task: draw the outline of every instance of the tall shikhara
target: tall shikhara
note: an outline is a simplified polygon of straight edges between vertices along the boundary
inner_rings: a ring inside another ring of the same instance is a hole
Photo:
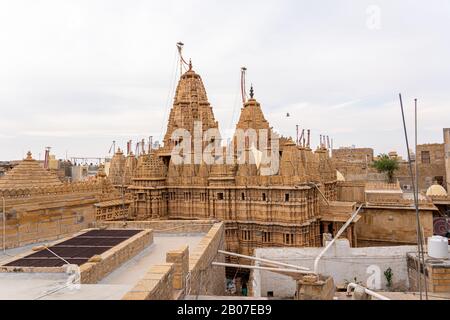
[[[202,130],[203,132],[211,128],[218,128],[218,122],[215,120],[212,108],[209,103],[206,92],[201,77],[190,68],[189,70],[182,75],[178,83],[174,99],[173,107],[171,109],[168,121],[167,130],[163,141],[164,143],[164,151],[170,152],[174,146],[174,141],[172,141],[171,136],[176,129],[182,128],[193,134],[195,121],[200,121],[202,124]]]

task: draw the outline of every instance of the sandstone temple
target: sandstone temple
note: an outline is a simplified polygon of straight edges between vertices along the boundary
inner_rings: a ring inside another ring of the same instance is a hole
[[[256,163],[208,164],[204,161],[179,164],[173,162],[171,151],[181,140],[173,139],[175,129],[183,128],[191,132],[195,131],[195,121],[201,121],[201,133],[219,127],[200,75],[195,72],[190,64],[189,70],[182,74],[177,86],[162,147],[145,152],[137,157],[131,153],[126,155],[119,149],[111,160],[109,178],[118,190],[123,190],[132,200],[131,208],[127,219],[134,220],[169,219],[216,219],[225,222],[227,250],[250,255],[256,247],[290,247],[321,246],[323,233],[335,233],[355,209],[355,203],[336,201],[336,170],[329,156],[329,150],[322,146],[313,151],[307,143],[297,144],[291,138],[279,137],[279,170],[273,175],[260,174],[264,166]],[[260,103],[255,99],[252,87],[250,96],[242,106],[236,129],[266,129],[270,136],[273,130],[265,116]],[[255,148],[264,148],[258,139],[254,145],[246,138],[243,152],[249,156]],[[352,244],[357,245],[353,223],[345,234]],[[236,148],[235,138],[229,148]],[[193,158],[195,154],[184,154],[184,156]],[[201,146],[202,151],[207,147],[204,142]],[[270,139],[266,148],[270,150],[271,146]]]

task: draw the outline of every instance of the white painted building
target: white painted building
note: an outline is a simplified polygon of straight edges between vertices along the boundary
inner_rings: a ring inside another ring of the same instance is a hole
[[[383,273],[390,267],[392,271],[392,286],[389,290],[400,290],[408,288],[407,253],[417,251],[417,246],[374,247],[356,248],[351,248],[347,239],[339,239],[319,261],[319,270],[321,274],[332,276],[337,287],[344,287],[347,282],[356,282],[374,289],[388,290],[386,277]],[[253,292],[255,297],[264,297],[271,296],[283,298],[289,298],[294,296],[296,288],[296,283],[291,277],[264,270],[252,270],[252,277]],[[279,261],[285,263],[307,267],[313,270],[314,260],[323,248],[257,248],[254,253],[256,257]]]

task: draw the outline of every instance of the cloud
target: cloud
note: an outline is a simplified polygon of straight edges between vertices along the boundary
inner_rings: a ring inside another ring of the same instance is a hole
[[[163,135],[176,81],[176,41],[185,42],[184,56],[193,60],[194,68],[202,76],[216,117],[223,132],[230,133],[238,119],[240,110],[239,81],[240,66],[248,67],[247,81],[254,84],[256,97],[262,105],[267,119],[276,130],[286,135],[295,135],[295,125],[312,129],[313,141],[317,142],[320,133],[332,136],[336,146],[356,145],[373,147],[378,152],[386,152],[392,149],[404,150],[397,94],[402,91],[408,111],[408,124],[412,123],[411,113],[412,99],[418,97],[420,104],[420,142],[442,142],[442,127],[448,127],[447,113],[450,97],[447,86],[450,81],[450,44],[448,40],[450,3],[444,0],[436,0],[433,6],[418,0],[408,2],[343,0],[339,2],[324,0],[319,3],[307,1],[166,1],[162,2],[136,1],[45,1],[20,0],[0,2],[0,39],[2,46],[0,53],[0,159],[21,158],[24,149],[42,150],[49,144],[58,156],[65,156],[66,149],[78,155],[103,156],[113,139],[119,143],[152,135],[160,140]],[[368,5],[378,5],[381,14],[380,29],[373,30],[367,27]]]

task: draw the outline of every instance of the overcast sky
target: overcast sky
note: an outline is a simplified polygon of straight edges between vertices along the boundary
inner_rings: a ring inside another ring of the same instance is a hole
[[[176,64],[176,41],[185,42],[184,56],[192,59],[195,71],[201,75],[221,130],[226,134],[234,127],[239,115],[239,88],[240,66],[246,66],[248,84],[253,83],[256,97],[271,125],[282,134],[295,136],[295,125],[312,129],[313,145],[317,145],[321,133],[334,138],[334,146],[374,147],[376,153],[394,150],[405,154],[398,95],[401,91],[408,114],[412,116],[413,98],[419,98],[419,143],[443,141],[442,127],[450,127],[450,0],[368,1],[361,0],[281,1],[79,1],[0,0],[0,160],[19,159],[30,149],[37,159],[47,145],[58,157],[73,156],[107,156],[112,139],[124,148],[127,140],[137,140],[151,135],[158,141],[165,132],[168,110],[172,102]]]

